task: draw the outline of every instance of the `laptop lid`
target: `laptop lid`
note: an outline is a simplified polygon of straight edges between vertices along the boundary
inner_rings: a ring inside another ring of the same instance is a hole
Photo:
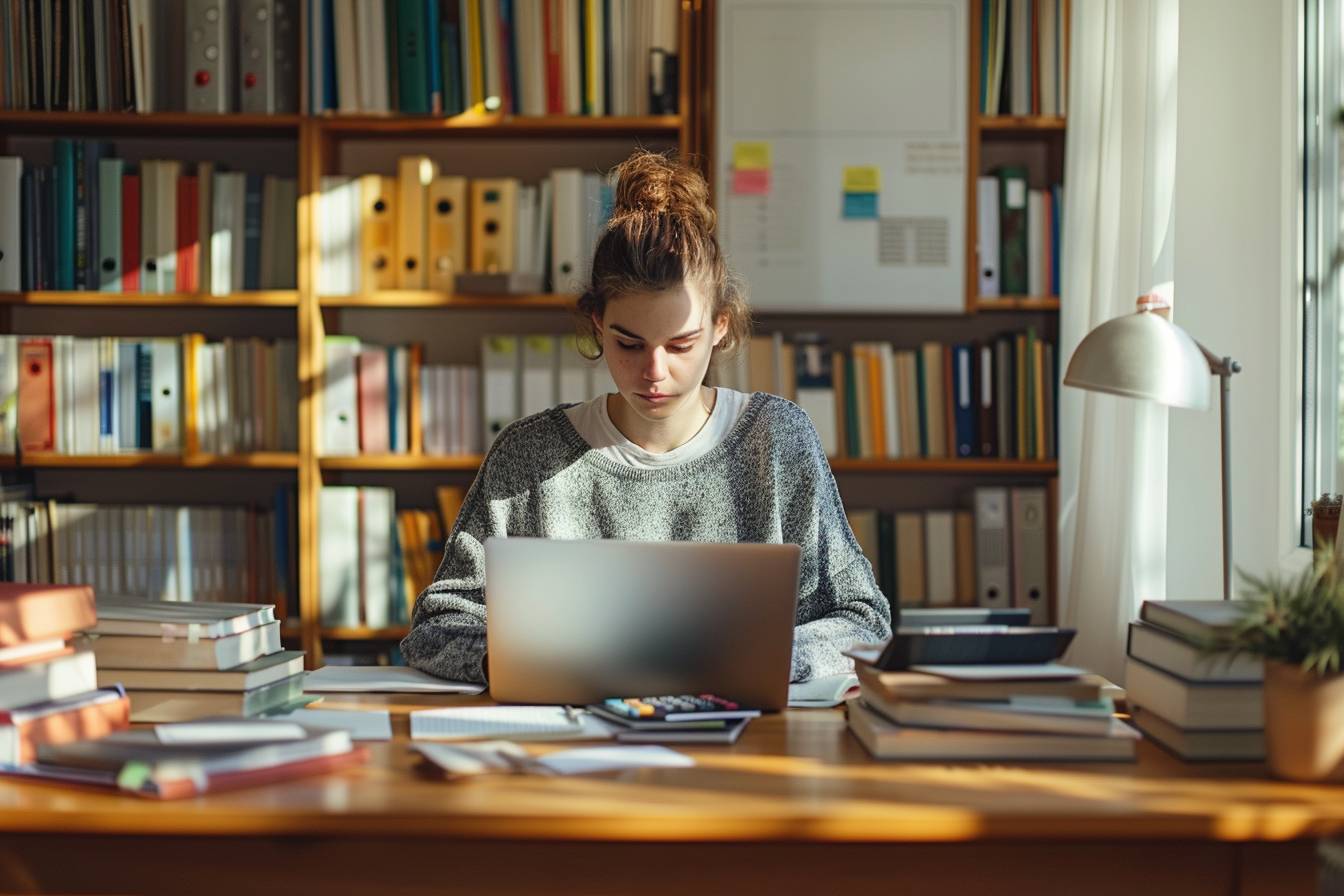
[[[487,645],[491,697],[502,702],[583,704],[613,697],[714,693],[749,707],[777,710],[787,704],[801,552],[797,545],[492,538],[485,542],[486,567]]]

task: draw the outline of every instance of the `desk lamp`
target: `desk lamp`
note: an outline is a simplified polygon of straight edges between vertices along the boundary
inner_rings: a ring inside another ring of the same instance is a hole
[[[1231,598],[1230,439],[1229,406],[1231,376],[1241,371],[1241,364],[1229,357],[1218,357],[1169,320],[1171,304],[1161,295],[1150,294],[1139,297],[1136,312],[1109,320],[1088,333],[1073,352],[1062,384],[1080,389],[1154,401],[1167,406],[1203,410],[1209,407],[1208,375],[1220,378],[1223,598]]]

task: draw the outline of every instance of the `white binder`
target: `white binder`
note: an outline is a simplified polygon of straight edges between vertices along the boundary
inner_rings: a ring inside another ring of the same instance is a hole
[[[320,259],[318,274],[318,291],[320,295],[343,295],[357,293],[360,287],[359,275],[361,191],[358,179],[347,176],[322,176],[320,184],[321,191],[318,228]]]
[[[318,577],[320,618],[323,625],[353,627],[360,624],[359,585],[359,489],[351,486],[324,486],[319,493],[319,572]]]
[[[520,399],[520,373],[521,355],[518,338],[511,336],[488,336],[483,338],[481,360],[482,380],[483,446],[487,451],[501,430],[519,417]]]
[[[321,401],[322,413],[322,431],[321,454],[325,456],[357,455],[359,451],[358,410],[358,395],[356,361],[360,348],[359,339],[348,336],[327,336],[324,342],[325,363]]]
[[[21,288],[21,204],[20,200],[21,190],[22,159],[18,157],[0,157],[0,194],[10,198],[0,204],[0,292],[18,292]]]
[[[544,411],[554,406],[556,402],[557,376],[556,368],[557,360],[555,337],[541,334],[522,337],[522,371],[520,416],[524,417]]]
[[[395,521],[395,491],[389,488],[364,487],[360,489],[361,514],[360,553],[362,596],[365,624],[372,628],[381,628],[389,625],[392,600],[393,536]]]
[[[999,195],[999,180],[993,176],[977,177],[977,221],[978,291],[981,298],[999,297],[1000,293],[999,278],[1000,250]]]
[[[161,338],[152,340],[152,396],[151,400],[152,418],[152,450],[159,452],[179,452],[182,448],[181,422],[182,418],[181,371],[179,344],[173,339]]]
[[[557,293],[574,292],[585,277],[588,261],[585,257],[588,248],[584,242],[585,231],[583,171],[575,168],[560,168],[552,171],[553,197],[552,222],[552,255],[551,268],[552,290]]]
[[[1009,535],[1009,506],[1007,489],[999,487],[983,487],[975,490],[974,497],[976,537],[977,601],[980,606],[990,608],[1007,608],[1012,606],[1011,558]]]
[[[1011,534],[1013,569],[1013,607],[1030,609],[1032,625],[1049,625],[1049,605],[1046,490],[1039,487],[1019,487],[1011,490]]]
[[[74,434],[73,454],[86,456],[99,454],[99,434],[100,412],[99,389],[100,385],[99,356],[99,343],[97,338],[75,338],[72,346],[74,370],[72,419]]]
[[[123,160],[118,158],[102,158],[98,164],[99,191],[98,206],[98,280],[100,291],[111,292],[122,292],[122,180],[124,168]]]

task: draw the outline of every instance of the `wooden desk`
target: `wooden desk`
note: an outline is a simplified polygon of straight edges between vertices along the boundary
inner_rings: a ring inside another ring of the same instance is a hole
[[[840,710],[800,710],[754,721],[737,746],[693,749],[698,767],[573,778],[491,777],[449,783],[426,774],[407,748],[407,711],[461,699],[331,695],[328,708],[387,706],[393,711],[394,742],[374,745],[370,764],[341,774],[167,804],[0,778],[0,892],[126,893],[364,892],[387,896],[421,891],[516,894],[563,891],[597,894],[714,892],[923,894],[930,893],[1119,894],[1314,893],[1314,838],[1344,831],[1344,788],[1312,787],[1268,781],[1257,764],[1185,765],[1145,743],[1138,763],[1043,766],[874,764],[846,731]]]

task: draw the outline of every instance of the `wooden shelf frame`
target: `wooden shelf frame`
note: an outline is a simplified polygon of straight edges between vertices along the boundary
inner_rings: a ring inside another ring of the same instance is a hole
[[[298,290],[265,290],[240,292],[219,295],[202,293],[122,293],[86,291],[54,291],[0,292],[0,305],[25,306],[126,307],[269,307],[297,309],[299,302]]]
[[[321,308],[433,308],[495,311],[500,310],[575,311],[578,296],[570,294],[500,295],[461,294],[430,290],[387,290],[343,295],[322,295],[317,298]]]
[[[260,452],[233,454],[179,453],[132,453],[108,455],[74,455],[43,452],[0,456],[0,468],[172,469],[244,469],[297,470],[299,465],[298,452]]]

